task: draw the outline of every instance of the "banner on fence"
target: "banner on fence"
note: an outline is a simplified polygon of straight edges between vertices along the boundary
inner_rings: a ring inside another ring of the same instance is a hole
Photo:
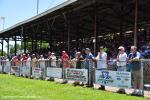
[[[38,78],[42,77],[42,73],[41,68],[32,68],[32,77]]]
[[[49,77],[58,78],[62,78],[62,68],[47,68],[47,76]]]
[[[11,66],[10,62],[3,62],[2,67],[3,65],[3,69],[5,73],[10,73],[10,70]]]
[[[2,65],[0,63],[0,72],[2,72]]]
[[[106,71],[96,70],[96,83],[101,85],[110,86],[116,87],[127,88],[131,88],[131,72],[116,71]]]
[[[25,67],[20,67],[20,75],[26,76],[24,74]]]
[[[20,70],[19,67],[21,66],[11,66],[11,72],[12,74],[19,75],[20,74]]]
[[[87,69],[71,69],[67,68],[65,71],[66,78],[67,80],[71,80],[83,82],[88,82],[88,73]]]
[[[24,66],[20,68],[20,74],[24,76],[30,76],[30,67],[28,66]]]

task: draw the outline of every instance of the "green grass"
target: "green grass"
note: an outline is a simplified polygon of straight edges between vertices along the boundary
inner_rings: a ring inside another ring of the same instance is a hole
[[[65,84],[58,84],[54,82],[43,81],[39,80],[34,80],[23,78],[18,77],[9,75],[6,75],[0,74],[0,100],[147,100],[149,99],[143,98],[135,97],[127,95],[122,95],[120,94],[103,91],[88,88],[78,87],[80,86],[75,87],[71,85]]]

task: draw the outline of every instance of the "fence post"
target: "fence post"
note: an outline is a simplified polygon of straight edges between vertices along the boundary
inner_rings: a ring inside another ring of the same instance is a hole
[[[44,78],[48,77],[47,76],[47,70],[46,61],[44,59]]]
[[[4,73],[4,66],[3,61],[1,62],[2,68],[2,73]]]
[[[32,61],[30,61],[30,79],[32,76]]]
[[[63,82],[65,78],[65,73],[64,62],[62,60],[62,72],[63,70],[62,74]]]
[[[19,71],[18,76],[22,76],[20,75],[21,73],[20,74],[21,71],[21,65],[22,61],[21,60],[19,64],[18,68],[19,66]]]
[[[10,60],[10,65],[9,69],[10,67],[9,72],[10,70],[10,76],[11,74],[11,66],[12,64]]]
[[[144,83],[143,80],[144,82],[143,73],[143,68],[144,68],[143,64],[144,60],[139,61],[141,62],[141,84],[142,92],[142,96],[144,96]]]

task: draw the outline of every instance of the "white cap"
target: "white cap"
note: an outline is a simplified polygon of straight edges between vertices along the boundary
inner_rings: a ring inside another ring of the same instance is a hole
[[[124,50],[126,49],[122,46],[121,45],[118,49],[121,50],[119,49]]]
[[[56,54],[52,52],[51,54],[53,55]]]

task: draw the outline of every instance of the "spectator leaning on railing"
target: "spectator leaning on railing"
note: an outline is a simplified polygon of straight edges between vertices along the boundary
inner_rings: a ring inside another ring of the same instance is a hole
[[[37,67],[37,59],[35,54],[32,54],[32,67]]]
[[[141,70],[140,59],[139,61],[140,57],[140,53],[137,51],[137,47],[135,46],[131,46],[131,52],[128,56],[129,62],[129,66],[131,73],[132,71],[133,80],[133,84],[134,90],[132,94],[133,95],[142,95],[142,91],[139,89],[142,89],[141,78]]]
[[[88,83],[91,87],[93,85],[92,82],[93,84],[92,79],[92,71],[94,66],[93,65],[93,60],[95,60],[95,59],[91,52],[89,48],[86,48],[85,51],[86,56],[85,57],[85,61],[84,59],[85,63],[85,69],[89,70],[88,71],[88,76],[89,78]]]
[[[117,71],[127,71],[126,65],[127,63],[127,55],[125,51],[125,48],[122,46],[121,45],[118,49],[119,51],[117,57]]]
[[[84,59],[82,55],[81,56],[81,52],[77,52],[76,55],[76,60],[77,60],[76,64],[76,68],[79,69],[83,68],[84,63],[83,62]]]
[[[70,67],[69,64],[69,57],[67,53],[65,52],[67,51],[62,51],[62,56],[61,57],[63,64],[64,69],[65,68],[69,68]]]
[[[127,55],[125,51],[125,48],[122,46],[121,45],[118,49],[119,51],[117,57],[117,64],[116,62],[117,66],[117,71],[127,71],[127,66],[126,68],[127,60]],[[125,93],[125,89],[121,88],[116,92],[121,93]]]
[[[56,58],[55,53],[52,52],[51,55],[51,67],[56,67]]]

